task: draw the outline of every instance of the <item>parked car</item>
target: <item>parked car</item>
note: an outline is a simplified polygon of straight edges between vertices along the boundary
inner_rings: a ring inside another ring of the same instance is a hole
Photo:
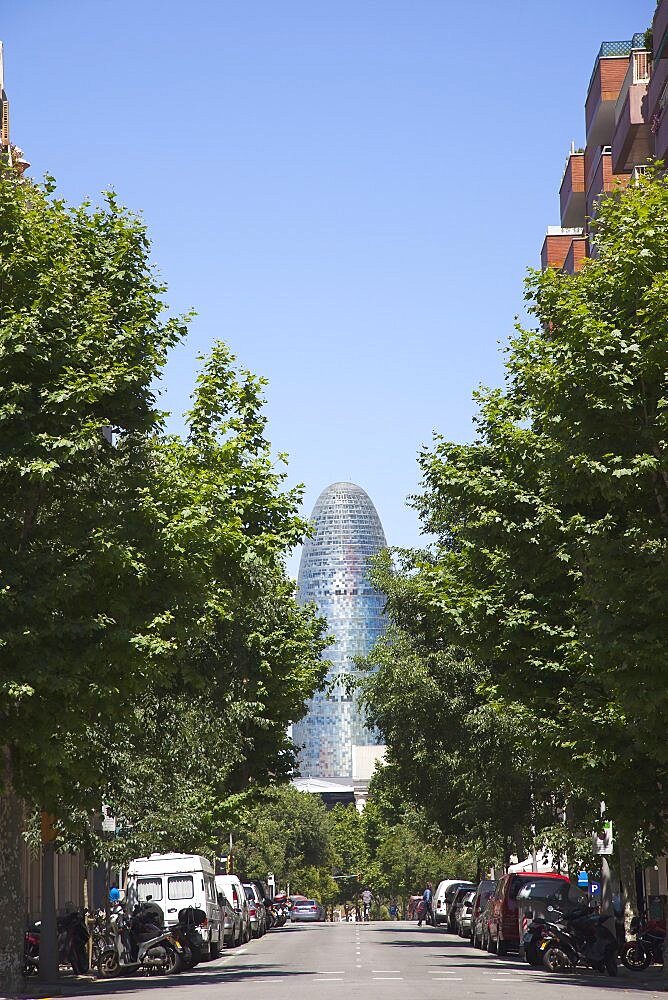
[[[223,928],[222,915],[218,900],[213,868],[209,860],[201,856],[175,853],[156,854],[136,859],[129,864],[126,886],[126,897],[130,914],[136,904],[152,901],[159,904],[164,914],[165,922],[168,927],[178,923],[178,914],[184,907],[192,907],[204,912],[205,918],[197,928],[201,939],[201,952],[203,957],[214,958],[218,956],[223,945]]]
[[[453,886],[459,886],[467,884],[465,880],[459,879],[446,879],[439,882],[434,898],[434,924],[444,923],[447,918],[445,900],[447,890]],[[414,897],[418,900],[422,897]]]
[[[485,903],[481,910],[481,915],[477,924],[480,929],[480,942],[479,946],[484,950],[490,950],[489,941],[489,924],[494,904],[494,893],[492,893]]]
[[[486,905],[495,892],[496,880],[483,880],[479,884],[474,896],[472,905],[470,938],[473,947],[480,948],[486,947],[485,943],[488,932],[486,920]]]
[[[469,892],[475,892],[476,887],[474,884],[470,884],[454,888],[453,894],[447,910],[448,915],[447,930],[453,933],[458,933],[457,924],[459,912],[464,898]]]
[[[560,893],[560,886],[565,884],[565,888],[561,891],[567,893],[570,883],[567,876],[556,873],[541,873],[524,872],[520,873],[509,873],[501,877],[497,884],[489,918],[487,951],[503,955],[510,949],[519,948],[519,931],[517,895],[520,890],[524,888],[523,897],[528,895],[537,899],[544,899]]]
[[[320,922],[325,920],[324,908],[315,899],[295,900],[291,909],[290,916],[291,922]]]
[[[242,944],[243,928],[241,911],[235,908],[222,890],[218,888],[218,902],[221,907],[224,933],[224,942],[227,947],[234,947]]]
[[[460,900],[456,905],[455,916],[456,929],[459,936],[465,938],[471,936],[471,924],[473,901],[476,894],[474,889],[464,893]]]
[[[265,911],[265,920],[266,930],[269,930],[273,924],[270,912],[273,906],[273,901],[271,897],[268,885],[263,881],[259,879],[250,879],[250,884],[254,885],[258,893]]]
[[[235,909],[240,914],[241,922],[241,943],[247,943],[251,937],[251,927],[248,901],[242,884],[238,876],[234,874],[215,875],[215,883],[217,891],[222,891]]]
[[[469,881],[461,881],[449,886],[445,893],[443,914],[445,918],[441,921],[446,923],[448,931],[455,933],[456,929],[455,920],[455,905],[466,891],[475,891],[476,885]]]
[[[255,884],[251,883],[244,883],[243,887],[248,901],[251,930],[251,937],[256,938],[262,937],[266,933],[267,929],[266,911],[264,902]]]

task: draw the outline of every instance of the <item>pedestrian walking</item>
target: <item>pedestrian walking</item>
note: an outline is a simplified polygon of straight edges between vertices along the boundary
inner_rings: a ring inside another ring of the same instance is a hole
[[[393,898],[390,903],[389,908],[389,915],[392,920],[398,920],[398,906],[396,901],[397,900]]]
[[[433,891],[431,882],[427,882],[426,887],[422,895],[422,901],[423,905],[419,912],[418,926],[422,925],[423,918],[427,924],[433,924]]]

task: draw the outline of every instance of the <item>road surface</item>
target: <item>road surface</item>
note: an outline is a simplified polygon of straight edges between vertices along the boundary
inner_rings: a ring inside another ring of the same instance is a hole
[[[174,977],[143,977],[75,985],[71,992],[79,997],[113,996],[115,1000],[136,1000],[142,994],[151,1000],[284,1000],[459,1000],[465,998],[529,1000],[597,1000],[641,996],[666,999],[657,980],[650,983],[625,971],[618,980],[588,972],[557,977],[531,968],[513,956],[498,958],[476,950],[467,943],[440,928],[422,927],[406,922],[373,922],[366,924],[296,924],[275,930],[242,948],[225,952],[220,959]],[[65,983],[60,995],[70,995]]]

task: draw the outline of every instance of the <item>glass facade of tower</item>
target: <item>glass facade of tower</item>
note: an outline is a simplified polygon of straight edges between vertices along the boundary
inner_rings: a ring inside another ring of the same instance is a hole
[[[321,615],[327,618],[330,633],[337,638],[324,654],[332,665],[328,674],[326,691],[318,692],[311,701],[305,718],[293,726],[293,740],[300,749],[299,770],[302,776],[325,777],[352,776],[352,746],[378,743],[376,734],[366,728],[363,714],[355,698],[351,698],[343,685],[332,684],[341,674],[351,674],[355,668],[351,658],[367,654],[386,626],[383,615],[384,598],[372,588],[367,578],[370,559],[386,546],[384,532],[374,505],[363,489],[351,483],[335,483],[324,490],[316,502],[311,519],[314,533],[304,544],[298,576],[299,599],[302,603],[315,602]]]

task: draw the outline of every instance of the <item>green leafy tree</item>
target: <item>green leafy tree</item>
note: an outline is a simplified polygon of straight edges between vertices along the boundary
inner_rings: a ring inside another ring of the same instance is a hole
[[[540,324],[533,330],[520,330],[508,348],[506,389],[480,393],[476,442],[463,446],[439,439],[420,455],[424,489],[415,502],[425,529],[438,539],[432,555],[414,556],[409,574],[389,594],[390,614],[412,639],[435,652],[448,646],[462,648],[489,672],[483,679],[487,699],[511,715],[519,705],[532,721],[535,768],[562,776],[553,793],[584,831],[593,826],[600,797],[615,819],[625,853],[639,833],[659,848],[665,828],[665,663],[667,501],[666,364],[668,349],[665,290],[668,279],[668,185],[658,176],[599,203],[596,228],[597,256],[575,277],[551,271],[530,276],[527,295]]]
[[[367,841],[364,814],[359,812],[355,805],[345,805],[338,803],[329,813],[330,840],[335,857],[336,863],[337,887],[333,902],[340,903],[357,900],[363,891],[373,880],[372,859]]]
[[[2,746],[2,807],[0,811],[0,907],[8,916],[0,928],[0,980],[5,991],[15,990],[20,972],[23,928],[19,905],[18,837],[23,821],[21,799],[58,817],[61,839],[72,833],[77,812],[97,810],[107,790],[129,808],[142,797],[141,781],[168,788],[164,769],[156,777],[149,764],[111,776],[103,748],[111,727],[108,755],[124,729],[141,745],[139,717],[145,710],[145,735],[161,728],[150,714],[150,694],[167,714],[190,698],[186,729],[217,725],[197,712],[216,703],[223,717],[237,719],[242,754],[211,758],[212,771],[182,804],[184,824],[201,811],[201,827],[187,836],[210,840],[212,793],[228,794],[287,770],[292,751],[282,732],[322,678],[322,625],[310,609],[298,609],[282,567],[283,554],[302,539],[306,525],[298,518],[299,491],[282,491],[283,474],[274,470],[262,409],[263,381],[237,369],[224,344],[215,345],[198,378],[185,441],[164,435],[154,389],[169,350],[185,332],[184,321],[165,318],[164,291],[148,264],[150,246],[143,224],[108,195],[104,208],[68,207],[51,189],[21,184],[5,174],[0,179],[0,471],[2,486],[0,730]],[[238,690],[245,691],[243,719],[233,706]],[[168,837],[169,830],[145,828],[143,832]],[[275,697],[278,711],[267,721]]]
[[[335,858],[330,837],[330,826],[325,806],[320,797],[288,786],[267,792],[246,814],[236,830],[234,841],[235,868],[248,877],[266,878],[268,871],[272,871],[284,889],[289,883],[291,892],[312,895],[324,902],[337,890],[330,877]]]

